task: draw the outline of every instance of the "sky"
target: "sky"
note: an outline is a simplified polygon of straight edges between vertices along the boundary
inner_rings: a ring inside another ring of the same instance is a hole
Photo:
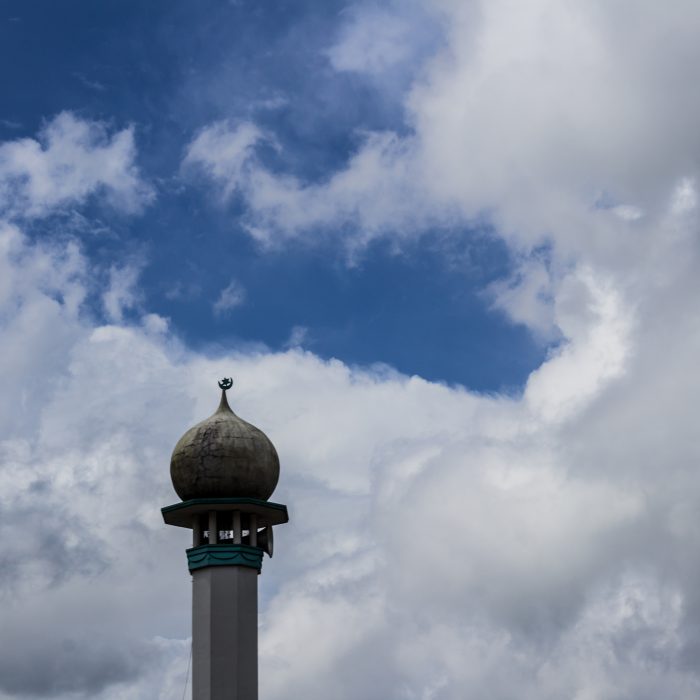
[[[694,2],[531,0],[274,1],[0,0],[0,694],[0,699],[166,700],[187,694],[191,584],[186,568],[187,533],[164,526],[159,508],[177,501],[168,476],[171,450],[184,431],[216,410],[219,378],[233,375],[232,408],[271,437],[281,458],[281,479],[272,500],[288,505],[291,523],[277,529],[274,560],[265,559],[260,584],[260,697],[354,700],[561,700],[695,700],[700,694],[700,445],[695,417],[700,388],[700,229],[698,225],[700,7]]]

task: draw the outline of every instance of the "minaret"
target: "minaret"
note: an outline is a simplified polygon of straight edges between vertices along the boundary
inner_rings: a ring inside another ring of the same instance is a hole
[[[238,417],[229,406],[225,392],[234,384],[230,378],[218,382],[222,392],[219,408],[212,416],[188,430],[175,446],[171,460],[171,476],[174,488],[182,502],[161,509],[166,524],[192,529],[194,546],[187,550],[188,565],[193,581],[192,635],[192,700],[258,700],[257,600],[257,578],[260,573],[264,551],[271,557],[273,552],[273,526],[288,522],[287,506],[269,502],[279,477],[279,460],[274,446],[262,431]]]

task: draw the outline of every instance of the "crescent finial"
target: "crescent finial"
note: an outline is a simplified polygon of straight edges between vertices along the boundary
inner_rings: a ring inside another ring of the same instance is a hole
[[[224,392],[229,389],[233,386],[233,379],[231,378],[223,378],[222,380],[218,381],[218,385]]]

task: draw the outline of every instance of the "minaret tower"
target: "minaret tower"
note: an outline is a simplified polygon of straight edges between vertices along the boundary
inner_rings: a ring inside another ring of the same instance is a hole
[[[219,408],[212,416],[188,430],[175,446],[171,460],[171,476],[174,488],[182,502],[161,509],[166,524],[192,529],[193,545],[187,552],[188,565],[193,581],[192,640],[192,700],[258,700],[257,599],[257,578],[261,571],[263,553],[273,554],[273,526],[289,521],[286,506],[268,501],[276,486],[279,476],[279,460],[274,446],[262,431],[238,417],[229,406],[225,392],[234,384],[230,378],[218,382],[222,392]]]

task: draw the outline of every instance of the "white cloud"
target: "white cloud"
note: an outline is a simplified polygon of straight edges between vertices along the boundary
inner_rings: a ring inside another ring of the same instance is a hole
[[[251,124],[216,124],[201,132],[188,152],[187,163],[199,163],[219,185],[224,196],[239,191],[249,207],[245,223],[253,237],[270,246],[297,237],[312,240],[321,234],[337,236],[354,252],[375,237],[412,238],[435,226],[459,232],[486,219],[519,256],[527,258],[544,244],[551,246],[554,274],[577,262],[624,271],[641,264],[649,267],[659,226],[667,225],[669,197],[678,195],[679,182],[694,188],[700,144],[694,126],[700,111],[691,59],[700,55],[693,28],[700,26],[700,13],[694,3],[684,2],[671,14],[652,4],[631,7],[629,16],[610,3],[539,0],[525,4],[506,0],[468,3],[436,0],[422,7],[444,30],[444,40],[424,62],[404,97],[406,135],[370,132],[345,166],[319,180],[307,182],[266,168],[254,150],[265,136]],[[363,35],[356,27],[372,26],[378,12],[382,15],[372,47],[381,53],[397,43],[385,38],[409,21],[420,21],[420,15],[389,3],[379,8],[369,3],[350,12],[331,56],[346,56],[336,67],[346,69],[362,54],[380,72],[385,61],[372,61],[370,52],[356,49]],[[614,205],[602,210],[597,204],[601,192],[608,193]],[[543,331],[544,315],[528,313],[538,331]],[[654,38],[662,33],[673,40],[662,44]],[[539,282],[520,285],[529,293]],[[227,143],[238,144],[227,157]]]
[[[492,299],[494,308],[502,311],[514,322],[524,324],[545,340],[552,340],[556,338],[555,330],[554,311],[552,304],[554,293],[552,276],[547,268],[546,261],[536,255],[521,261],[508,280],[497,280],[488,287],[488,294]]]
[[[346,10],[348,17],[342,28],[338,41],[329,49],[328,54],[331,63],[336,70],[357,72],[381,75],[413,56],[415,33],[415,25],[404,17],[390,10],[370,5]],[[405,4],[404,14],[407,8]]]
[[[237,280],[232,279],[228,285],[222,289],[218,297],[213,305],[213,310],[216,315],[223,315],[235,308],[240,306],[245,302],[246,296],[245,288]]]
[[[548,362],[530,375],[527,385],[526,396],[531,406],[549,421],[566,418],[598,394],[601,387],[624,371],[630,347],[630,338],[634,321],[634,310],[626,306],[614,286],[608,281],[599,279],[591,269],[579,269],[564,279],[557,293],[554,304],[556,325],[564,334],[566,342],[553,353]]]
[[[128,128],[110,135],[105,124],[81,119],[69,112],[62,112],[43,128],[37,139],[26,138],[0,143],[0,213],[6,217],[30,217],[43,216],[52,210],[85,201],[91,195],[101,193],[114,206],[129,212],[138,212],[154,198],[154,191],[141,178],[135,163],[135,149],[133,128]]]
[[[141,298],[137,287],[140,271],[140,267],[133,265],[127,265],[122,267],[113,266],[110,268],[108,286],[102,294],[102,304],[107,319],[118,323],[123,320],[125,310],[135,307]]]
[[[391,133],[369,134],[365,147],[354,156],[346,169],[333,174],[327,181],[319,184],[304,183],[295,177],[275,174],[265,168],[257,158],[254,147],[264,137],[247,123],[236,125],[223,125],[219,123],[204,130],[191,144],[183,164],[188,168],[199,167],[219,184],[223,199],[238,191],[245,197],[252,213],[244,223],[250,234],[262,244],[271,246],[297,236],[307,230],[323,230],[331,227],[351,232],[347,242],[350,248],[361,247],[389,226],[392,233],[399,237],[413,235],[433,221],[442,223],[449,212],[430,212],[419,183],[412,181],[409,162],[411,145]]]
[[[698,198],[695,183],[693,179],[685,177],[678,184],[673,194],[671,210],[673,214],[680,215],[692,212],[697,206],[697,202]]]
[[[488,290],[496,307],[546,338],[562,339],[545,363],[531,374],[521,398],[485,397],[392,375],[378,377],[299,353],[267,357],[256,388],[291,481],[288,500],[295,504],[288,543],[280,531],[280,566],[297,567],[264,612],[261,644],[264,691],[270,696],[461,699],[465,697],[691,699],[700,691],[697,661],[699,602],[693,553],[698,548],[696,423],[698,334],[697,139],[698,98],[692,69],[700,12],[688,2],[671,14],[650,3],[625,8],[599,3],[446,2],[434,4],[450,18],[445,46],[423,68],[404,102],[411,135],[369,134],[344,168],[314,183],[266,170],[250,141],[229,178],[215,156],[222,148],[199,149],[197,158],[229,197],[235,189],[247,202],[249,231],[267,245],[320,234],[337,235],[354,251],[376,236],[416,237],[432,225],[455,230],[487,218],[520,262],[512,277]],[[392,42],[376,44],[380,60],[369,54],[365,65],[343,35],[333,55],[340,70],[390,71]],[[354,630],[354,639],[326,634],[332,628]],[[284,559],[292,545],[308,566]],[[216,138],[234,139],[238,129],[231,125]],[[600,192],[610,193],[608,207],[599,206]],[[295,518],[313,512],[313,526]]]
[[[613,207],[613,211],[617,216],[626,221],[635,221],[643,217],[644,213],[640,208],[629,205],[620,205]]]
[[[291,330],[290,334],[285,346],[289,348],[296,348],[300,347],[309,341],[309,330],[307,326],[295,325]]]
[[[223,196],[228,197],[240,186],[244,180],[246,166],[253,152],[255,146],[263,137],[262,132],[254,125],[246,121],[234,127],[225,121],[216,123],[202,130],[188,146],[183,162],[183,169],[201,167],[208,176],[223,183]]]
[[[97,284],[77,246],[61,249],[30,243],[16,227],[5,226],[0,237],[0,330],[5,344],[0,366],[5,389],[0,398],[0,492],[2,555],[0,645],[11,650],[0,670],[0,698],[14,698],[21,688],[59,699],[80,691],[100,700],[169,696],[185,684],[190,594],[184,556],[186,534],[163,526],[157,509],[175,499],[167,475],[170,450],[183,430],[215,409],[217,377],[235,375],[234,408],[269,434],[282,456],[282,477],[275,499],[289,504],[292,522],[278,530],[275,560],[266,562],[261,580],[261,680],[266,697],[410,698],[516,697],[693,698],[699,690],[696,668],[685,661],[697,645],[698,575],[690,553],[700,546],[694,410],[700,383],[694,370],[698,353],[696,249],[693,220],[682,214],[673,244],[658,260],[674,270],[645,285],[632,314],[621,280],[584,266],[573,267],[553,288],[555,322],[568,341],[532,375],[521,397],[483,396],[379,368],[353,368],[295,348],[281,354],[230,350],[216,359],[180,346],[163,320],[146,313],[132,324],[94,325],[81,302]]]

